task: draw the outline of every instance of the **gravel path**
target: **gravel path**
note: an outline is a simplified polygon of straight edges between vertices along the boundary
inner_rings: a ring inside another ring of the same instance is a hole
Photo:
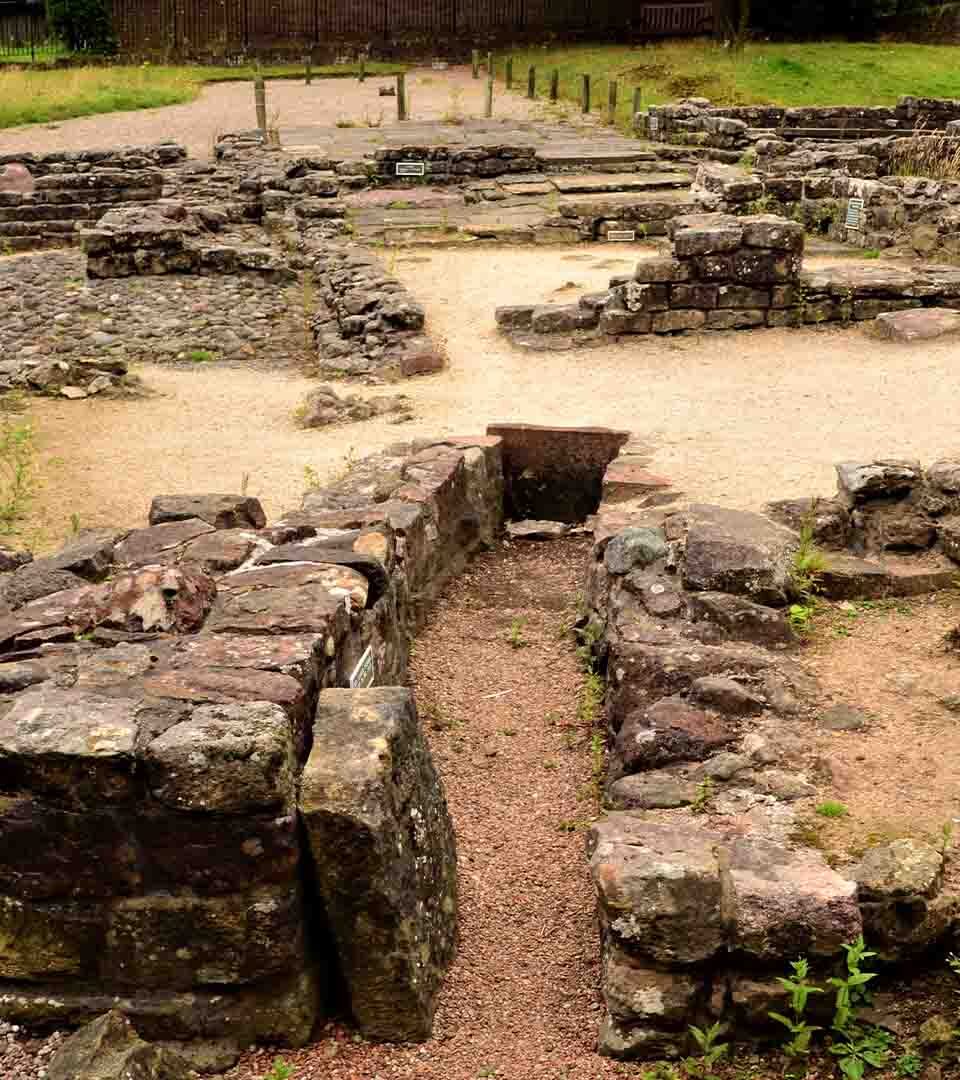
[[[173,139],[186,146],[190,157],[208,158],[220,134],[256,127],[252,83],[222,83],[205,86],[196,100],[183,105],[83,117],[52,124],[29,125],[0,131],[0,153],[28,150],[37,154],[54,150],[148,144]],[[369,78],[362,84],[353,78],[317,79],[308,87],[300,80],[267,80],[267,113],[270,126],[286,127],[377,124],[396,120],[396,98],[379,96],[379,87],[395,85],[395,78]],[[472,80],[470,67],[459,67],[440,72],[427,68],[413,70],[406,76],[411,120],[435,120],[452,115],[483,116],[485,79]],[[539,117],[543,110],[518,93],[502,93],[498,87],[494,115],[507,119]]]
[[[283,1053],[297,1080],[477,1080],[478,1076],[514,1080],[595,1080],[632,1074],[628,1068],[600,1059],[594,1051],[600,1013],[597,935],[592,894],[583,857],[583,823],[595,814],[590,775],[589,726],[576,718],[580,675],[572,643],[558,632],[574,607],[590,545],[578,538],[541,545],[521,545],[478,558],[441,601],[427,629],[417,639],[412,670],[418,705],[446,790],[457,833],[461,897],[461,948],[441,996],[433,1039],[421,1046],[393,1047],[354,1042],[350,1032],[334,1028],[318,1043],[303,1051]],[[275,1055],[266,1051],[250,1055],[227,1075],[231,1080],[260,1080]],[[515,648],[507,641],[512,625],[519,625],[524,645]]]

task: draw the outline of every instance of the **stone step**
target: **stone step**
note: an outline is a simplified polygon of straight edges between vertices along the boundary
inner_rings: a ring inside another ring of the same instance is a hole
[[[33,222],[56,221],[95,221],[105,210],[91,207],[89,203],[57,204],[42,203],[38,204],[25,203],[19,206],[0,206],[0,222]]]
[[[679,171],[665,172],[641,172],[629,174],[603,173],[561,174],[553,175],[550,179],[557,190],[564,194],[628,192],[688,188],[693,180],[689,173]]]
[[[631,166],[653,160],[654,156],[649,150],[633,149],[626,145],[606,147],[584,143],[566,147],[561,145],[544,147],[537,150],[536,157],[546,172],[575,167],[595,172],[611,171],[615,167]]]
[[[68,221],[0,222],[0,237],[4,238],[13,237],[40,237],[57,234],[69,235],[74,233],[77,222],[72,220]]]
[[[872,128],[788,128],[775,130],[774,134],[788,141],[807,139],[819,141],[848,141],[877,138],[898,137],[908,137],[917,133],[912,129]]]

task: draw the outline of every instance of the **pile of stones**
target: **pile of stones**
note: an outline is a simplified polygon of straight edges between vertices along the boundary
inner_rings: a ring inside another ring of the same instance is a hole
[[[326,375],[361,375],[381,379],[435,372],[443,368],[443,354],[424,333],[425,313],[401,283],[387,273],[377,258],[357,245],[327,243],[322,246],[314,261],[314,277],[324,304],[313,320],[313,333],[316,340],[319,372]]]
[[[413,409],[409,398],[404,395],[394,395],[376,398],[364,398],[352,394],[340,395],[331,386],[321,386],[309,392],[304,401],[296,411],[295,418],[298,424],[306,428],[312,428],[371,419],[380,416],[390,416],[393,423],[402,423],[413,419]]]
[[[924,470],[913,462],[881,461],[840,464],[836,498],[772,503],[766,516],[707,505],[682,505],[663,478],[650,476],[627,444],[605,477],[603,501],[593,521],[595,547],[588,592],[590,638],[608,678],[605,712],[611,747],[606,799],[611,811],[589,831],[588,853],[598,901],[603,947],[602,980],[607,1012],[599,1036],[600,1053],[623,1059],[673,1057],[688,1051],[689,1024],[721,1020],[735,1037],[766,1038],[775,1032],[769,1010],[789,1011],[780,976],[799,954],[810,958],[815,978],[828,974],[861,931],[887,964],[910,963],[960,926],[960,893],[945,875],[945,853],[921,840],[902,840],[869,848],[861,859],[833,865],[797,839],[798,812],[816,801],[820,764],[810,749],[815,728],[863,725],[863,715],[848,707],[827,707],[816,684],[796,660],[797,639],[785,606],[795,597],[791,568],[801,523],[810,526],[828,561],[818,585],[828,598],[906,596],[952,586],[960,553],[954,535],[960,501],[960,463],[945,459]]]
[[[374,158],[377,178],[403,184],[405,178],[397,175],[396,162],[416,161],[424,164],[424,175],[431,184],[460,183],[477,178],[487,178],[536,172],[539,166],[533,146],[484,146],[474,147],[420,147],[382,148],[375,151]],[[423,177],[409,178],[408,183],[423,182]]]

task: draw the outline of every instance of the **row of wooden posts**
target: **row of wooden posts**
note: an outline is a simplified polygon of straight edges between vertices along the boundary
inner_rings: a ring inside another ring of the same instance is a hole
[[[257,128],[261,131],[267,131],[265,82],[258,64],[255,74],[254,88]],[[493,117],[494,81],[494,65],[492,53],[487,52],[485,61],[486,73],[485,103],[484,116],[489,118]],[[405,74],[396,75],[396,90],[397,120],[402,121],[409,119],[409,100],[406,87]],[[615,122],[619,91],[618,80],[610,80],[608,84],[607,120],[612,126]],[[588,115],[591,108],[591,77],[587,72],[581,75],[580,96],[581,112]],[[559,98],[559,70],[555,68],[551,71],[549,87],[549,101],[555,104]],[[536,99],[537,76],[535,66],[530,66],[527,75],[527,96],[531,101]],[[505,64],[505,85],[509,91],[514,85],[513,57],[507,57]],[[643,87],[635,87],[633,93],[633,114],[639,112],[643,106]],[[481,55],[479,50],[472,50],[472,74],[475,79],[480,77]],[[310,85],[312,81],[312,66],[309,56],[305,61],[305,84]],[[358,81],[364,82],[366,77],[365,58],[361,57],[359,62]]]

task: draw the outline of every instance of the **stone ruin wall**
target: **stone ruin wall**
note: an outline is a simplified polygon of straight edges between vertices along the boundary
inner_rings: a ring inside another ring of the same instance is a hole
[[[85,533],[56,556],[22,563],[11,556],[3,582],[7,608],[0,622],[4,708],[0,726],[0,925],[0,1014],[35,1030],[77,1024],[119,1005],[150,1039],[302,1044],[329,1004],[331,987],[343,980],[359,1028],[372,1037],[403,1040],[427,1037],[438,985],[456,944],[455,838],[405,680],[409,641],[436,595],[475,550],[492,543],[503,519],[500,439],[481,437],[402,445],[359,464],[343,482],[305,496],[302,508],[268,527],[257,500],[236,496],[155,498],[147,529]],[[374,689],[348,689],[351,674],[366,655]],[[370,745],[389,746],[389,756],[370,758]]]
[[[919,307],[957,307],[960,302],[960,270],[936,266],[906,270],[842,268],[814,273],[802,272],[803,225],[774,215],[746,215],[707,213],[676,217],[670,224],[673,256],[641,260],[634,274],[613,277],[608,290],[584,295],[575,305],[513,305],[496,309],[497,327],[514,342],[528,348],[563,348],[608,342],[623,335],[670,333],[691,330],[724,330],[763,327],[786,327],[833,322],[845,324],[872,319],[883,313]]]
[[[798,955],[809,956],[815,974],[828,974],[843,957],[842,947],[862,932],[885,966],[913,972],[929,952],[954,948],[960,926],[960,891],[945,873],[944,851],[913,839],[871,847],[860,860],[834,866],[796,834],[797,805],[816,796],[821,765],[810,749],[810,734],[832,716],[815,683],[794,661],[798,639],[785,611],[791,593],[790,560],[805,522],[828,559],[819,584],[821,595],[836,599],[912,596],[955,586],[960,550],[960,461],[943,459],[925,470],[912,461],[880,461],[839,465],[836,497],[772,502],[764,515],[684,502],[666,479],[650,474],[628,445],[604,476],[602,504],[593,519],[594,557],[589,571],[587,633],[607,682],[605,714],[610,750],[605,798],[609,812],[591,827],[586,848],[598,900],[602,942],[602,987],[606,1010],[599,1037],[600,1053],[622,1059],[675,1057],[693,1051],[687,1025],[722,1020],[733,1037],[775,1041],[782,1035],[767,1011],[790,1012],[779,978]]]

